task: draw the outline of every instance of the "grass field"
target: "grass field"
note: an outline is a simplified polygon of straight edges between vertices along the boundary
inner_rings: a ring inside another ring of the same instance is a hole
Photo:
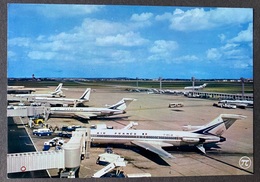
[[[52,86],[56,86],[61,82],[62,82],[64,87],[82,87],[80,88],[86,87],[84,88],[89,87],[95,89],[102,87],[102,88],[106,87],[121,86],[132,88],[132,87],[145,88],[154,88],[159,89],[160,85],[159,81],[141,81],[139,80],[138,82],[133,80],[129,81],[122,80],[108,81],[97,80],[83,81],[74,81],[70,80],[66,81],[62,80],[64,81],[8,81],[8,85],[13,86],[23,85],[23,86],[31,88],[38,88]],[[205,82],[208,83],[208,84],[206,88],[205,87],[203,91],[210,92],[233,93],[240,93],[242,92],[242,88],[241,83],[237,82]],[[162,84],[162,89],[170,89],[175,90],[183,89],[187,86],[191,86],[192,84],[191,82],[175,81],[163,81]],[[245,93],[252,94],[253,92],[253,84],[252,82],[248,82],[244,84],[244,89]],[[196,82],[196,86],[198,85],[202,85],[204,82]]]

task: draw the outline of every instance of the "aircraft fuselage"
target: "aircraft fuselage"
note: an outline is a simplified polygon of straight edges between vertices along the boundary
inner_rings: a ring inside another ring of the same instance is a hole
[[[96,129],[92,129],[91,132],[91,139],[92,143],[100,144],[105,143],[120,143],[122,144],[127,143],[131,143],[132,141],[136,141],[159,142],[164,142],[170,144],[174,146],[191,145],[196,145],[204,143],[215,143],[219,142],[223,140],[222,137],[214,136],[207,135],[207,136],[199,134],[189,132],[181,131],[171,131],[149,130],[126,130],[102,129],[100,130]]]

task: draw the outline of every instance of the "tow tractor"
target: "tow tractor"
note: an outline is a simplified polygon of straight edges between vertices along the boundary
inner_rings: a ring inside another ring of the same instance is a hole
[[[56,137],[52,139],[47,142],[44,142],[44,146],[43,151],[47,151],[51,148],[49,147],[55,147],[59,148],[64,144],[64,140],[63,139],[59,137]]]
[[[60,137],[65,137],[70,138],[72,136],[72,132],[76,130],[77,128],[81,128],[81,126],[77,126],[73,125],[71,126],[64,126],[61,128],[61,132],[57,135]]]
[[[38,115],[36,116],[32,118],[31,118],[34,124],[35,125],[39,125],[44,123],[44,117],[40,115]]]

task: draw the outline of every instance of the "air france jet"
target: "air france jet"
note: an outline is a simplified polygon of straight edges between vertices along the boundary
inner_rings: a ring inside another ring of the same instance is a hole
[[[90,94],[91,90],[90,88],[87,88],[85,92],[83,94],[79,99],[69,98],[56,98],[40,97],[33,97],[30,101],[37,103],[48,103],[53,106],[53,105],[60,106],[69,106],[73,105],[75,107],[79,104],[84,104],[84,103],[89,101]]]
[[[52,107],[48,109],[50,110],[46,112],[51,116],[52,115],[63,116],[77,117],[85,119],[89,119],[93,117],[104,117],[121,114],[125,114],[126,112],[125,110],[130,103],[136,99],[128,98],[124,98],[117,103],[108,107],[108,108],[87,107]]]
[[[54,92],[52,92],[45,94],[22,94],[8,95],[7,98],[8,101],[30,101],[32,97],[54,97],[59,96],[57,97],[62,97],[64,96],[62,90],[62,85],[64,84],[60,83],[56,88]]]
[[[230,114],[222,114],[206,125],[200,126],[186,126],[185,129],[190,131],[149,130],[142,130],[120,129],[91,129],[91,139],[92,143],[100,144],[117,143],[124,144],[129,143],[133,144],[157,154],[163,158],[175,158],[161,147],[184,146],[196,146],[201,152],[206,153],[203,145],[213,143],[224,142],[226,139],[222,136],[224,133],[236,120],[245,118],[245,116]]]
[[[204,85],[196,86],[193,87],[193,86],[184,87],[185,90],[200,90],[206,87],[207,85],[207,83],[202,84]]]

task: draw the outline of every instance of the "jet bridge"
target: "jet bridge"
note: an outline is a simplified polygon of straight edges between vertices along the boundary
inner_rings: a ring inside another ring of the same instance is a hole
[[[87,128],[80,128],[73,132],[71,139],[65,144],[61,150],[33,152],[7,154],[7,173],[25,172],[29,171],[33,171],[47,169],[62,169],[60,172],[61,177],[74,177],[70,174],[77,176],[76,171],[78,171],[81,162],[80,157],[82,160],[84,155],[88,157],[88,151],[85,147],[89,145],[84,142],[88,142],[86,135]]]
[[[50,107],[40,106],[8,106],[7,109],[7,117],[13,117],[17,116],[24,117],[29,117],[43,114],[45,117],[48,112],[49,108]]]
[[[56,169],[65,168],[64,151],[65,150],[56,150],[54,151],[45,151],[37,152],[17,153],[7,154],[7,173],[12,173],[23,172],[40,170],[51,169],[58,168]]]

